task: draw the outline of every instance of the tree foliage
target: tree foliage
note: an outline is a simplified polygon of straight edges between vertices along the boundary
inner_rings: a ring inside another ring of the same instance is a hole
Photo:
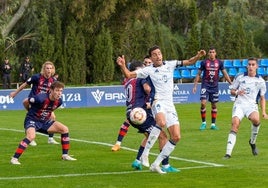
[[[94,83],[107,82],[111,82],[113,79],[114,68],[113,53],[113,49],[111,37],[110,32],[109,30],[102,27],[102,29],[98,36],[96,38],[95,42],[93,60],[92,58],[93,64],[93,69],[94,71],[92,75],[93,77],[93,81]]]
[[[182,59],[191,57],[198,50],[202,48],[207,50],[211,46],[216,47],[219,58],[225,59],[246,58],[250,56],[263,57],[268,55],[267,45],[268,27],[268,0],[258,0],[254,1],[244,0],[138,0],[112,0],[108,1],[68,0],[45,0],[41,1],[21,0],[2,0],[0,4],[0,27],[1,31],[0,42],[0,59],[8,55],[21,62],[25,56],[30,56],[35,65],[35,70],[39,71],[43,62],[49,60],[54,62],[61,80],[68,84],[81,85],[91,83],[110,82],[119,78],[122,73],[115,67],[115,60],[118,55],[125,54],[128,61],[133,59],[142,60],[147,53],[149,47],[156,44],[161,47],[165,59]]]

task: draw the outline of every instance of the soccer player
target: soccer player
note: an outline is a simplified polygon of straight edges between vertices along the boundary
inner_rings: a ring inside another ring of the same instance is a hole
[[[112,146],[111,150],[114,151],[119,151],[121,147],[121,144],[123,139],[127,133],[130,125],[129,121],[126,119],[122,124],[120,127],[117,138],[117,140],[114,146]],[[143,63],[145,66],[149,66],[153,63],[152,62],[147,54],[144,58]]]
[[[207,99],[211,104],[211,124],[210,129],[213,130],[218,130],[218,128],[215,123],[216,123],[217,113],[217,108],[216,104],[219,100],[219,91],[218,84],[220,77],[219,75],[220,71],[223,73],[224,77],[229,84],[231,84],[231,80],[224,66],[222,61],[216,58],[217,53],[215,48],[211,47],[209,50],[208,54],[208,58],[201,62],[200,67],[194,81],[193,93],[196,93],[197,85],[198,81],[200,80],[201,74],[203,72],[200,94],[201,106],[200,111],[202,122],[202,123],[199,129],[201,130],[205,130],[206,128],[206,107]]]
[[[156,123],[153,117],[150,106],[150,102],[151,88],[150,83],[148,80],[140,78],[132,78],[128,79],[125,85],[126,97],[126,104],[127,108],[126,111],[127,119],[134,128],[138,129],[138,133],[141,133],[145,135],[145,137],[142,141],[137,154],[136,158],[132,164],[133,169],[142,170],[142,165],[140,159],[142,154],[149,135]],[[147,117],[144,123],[138,125],[131,121],[130,116],[131,110],[137,107],[141,107],[146,111]],[[179,170],[173,167],[169,163],[169,156],[162,161],[162,169],[166,172],[178,172]],[[129,65],[129,70],[132,71],[143,68],[144,64],[138,61],[134,61]],[[160,151],[163,147],[167,140],[167,136],[164,131],[161,131],[159,138],[159,145]]]
[[[26,115],[24,122],[24,126],[26,134],[26,137],[20,142],[18,147],[15,152],[10,162],[15,165],[20,165],[19,158],[28,146],[32,140],[36,137],[36,131],[43,133],[61,133],[62,155],[62,159],[72,161],[76,159],[68,155],[69,147],[70,147],[69,140],[69,132],[68,127],[61,123],[62,122],[55,121],[50,118],[52,112],[58,108],[62,103],[61,95],[62,95],[64,84],[58,81],[54,81],[51,85],[48,93],[42,93],[29,97],[28,100],[30,104],[30,107]]]
[[[30,97],[40,93],[45,93],[49,92],[49,89],[52,83],[56,80],[53,76],[55,73],[55,67],[53,63],[49,61],[47,61],[42,65],[42,69],[40,73],[36,74],[35,74],[31,77],[18,88],[14,91],[10,93],[10,97],[13,98],[21,91],[28,86],[32,86],[29,94],[28,97]],[[48,141],[49,144],[60,144],[54,140],[53,135],[54,134],[49,134]],[[23,104],[26,110],[29,110],[29,102],[27,97],[25,100],[24,98]],[[54,121],[56,117],[55,116],[54,111],[51,116],[51,117]],[[37,145],[35,141],[33,140],[30,145],[35,146]]]
[[[258,155],[258,151],[256,145],[256,141],[260,126],[260,117],[258,107],[258,99],[260,99],[261,114],[264,119],[268,119],[268,115],[266,113],[266,102],[265,98],[266,88],[266,84],[263,78],[257,74],[258,62],[257,58],[248,58],[247,72],[238,74],[234,79],[232,85],[230,86],[231,94],[236,97],[233,107],[232,114],[232,123],[230,132],[228,136],[226,151],[224,158],[227,159],[231,158],[231,155],[236,142],[236,136],[238,132],[239,127],[242,120],[245,117],[250,120],[251,124],[251,134],[249,142],[253,156]]]
[[[177,114],[173,100],[173,90],[174,86],[173,77],[173,73],[174,69],[178,66],[189,65],[194,64],[198,59],[207,53],[203,50],[199,51],[196,56],[193,57],[188,60],[167,62],[163,62],[161,50],[159,46],[154,46],[149,49],[149,56],[153,63],[153,66],[149,66],[144,68],[133,71],[128,70],[125,64],[125,60],[124,56],[117,58],[117,62],[126,78],[145,78],[150,77],[153,86],[152,90],[154,94],[152,97],[152,112],[156,122],[156,126],[154,126],[150,134],[141,158],[141,161],[144,166],[149,166],[149,161],[148,159],[149,151],[157,139],[161,132],[163,127],[167,127],[170,137],[169,141],[165,144],[162,150],[150,167],[150,170],[161,174],[166,173],[160,168],[160,164],[166,157],[170,155],[175,148],[176,144],[180,139],[180,129],[179,122]]]

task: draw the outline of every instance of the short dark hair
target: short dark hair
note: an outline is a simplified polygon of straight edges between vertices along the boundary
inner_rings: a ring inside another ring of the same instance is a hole
[[[151,58],[149,57],[151,56],[147,55],[143,57],[145,58],[143,59],[146,59]]]
[[[210,46],[209,49],[210,50],[215,50],[216,52],[216,48],[214,46]]]
[[[258,62],[258,58],[252,57],[250,57],[249,56],[248,61],[256,61],[257,65],[259,61]]]
[[[135,60],[134,60],[130,63],[129,68],[130,71],[134,71],[139,67],[143,67],[143,63],[139,61]]]
[[[151,47],[148,52],[148,53],[151,58],[151,55],[152,51],[157,50],[155,49],[160,49],[160,47],[156,45],[152,47]]]
[[[56,88],[64,88],[64,83],[63,83],[59,81],[55,81],[51,84],[50,88],[53,90]]]

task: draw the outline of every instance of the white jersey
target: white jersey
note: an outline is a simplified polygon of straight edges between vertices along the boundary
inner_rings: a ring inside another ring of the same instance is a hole
[[[146,68],[136,70],[137,76],[139,78],[146,78],[149,76],[153,85],[152,91],[154,94],[154,100],[164,100],[168,102],[172,102],[173,104],[173,92],[174,84],[173,75],[174,69],[178,66],[182,66],[182,61],[179,61],[175,60],[173,61],[163,62],[163,65],[158,67],[151,66],[145,67]]]
[[[264,80],[261,76],[257,75],[254,77],[249,77],[246,72],[241,74],[237,75],[232,84],[230,87],[230,89],[242,90],[246,91],[244,95],[238,95],[236,98],[235,103],[238,104],[252,104],[252,105],[256,104],[259,96],[264,96],[266,92],[266,85]]]

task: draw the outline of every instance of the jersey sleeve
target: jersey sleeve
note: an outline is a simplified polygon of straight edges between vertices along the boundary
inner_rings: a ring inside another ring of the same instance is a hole
[[[135,70],[135,71],[137,75],[136,77],[139,78],[147,78],[149,75],[149,68],[152,68],[150,67],[143,67],[145,68]]]
[[[205,70],[205,61],[201,61],[200,63],[200,67],[198,69],[201,71]]]
[[[266,93],[266,89],[267,91],[266,86],[265,82],[263,78],[261,78],[262,80],[260,90],[260,96],[264,96]]]
[[[243,77],[243,73],[241,73],[237,75],[234,79],[232,83],[229,87],[230,91],[232,89],[238,89],[240,81],[239,83],[239,80]]]
[[[220,64],[219,70],[221,70],[221,71],[225,69],[223,61],[219,60],[219,66]]]
[[[29,86],[30,85],[34,83],[38,82],[38,80],[37,75],[34,75],[30,77],[26,82]]]
[[[28,100],[30,104],[34,104],[39,103],[41,102],[40,97],[37,95],[35,95],[30,97],[29,96]]]

